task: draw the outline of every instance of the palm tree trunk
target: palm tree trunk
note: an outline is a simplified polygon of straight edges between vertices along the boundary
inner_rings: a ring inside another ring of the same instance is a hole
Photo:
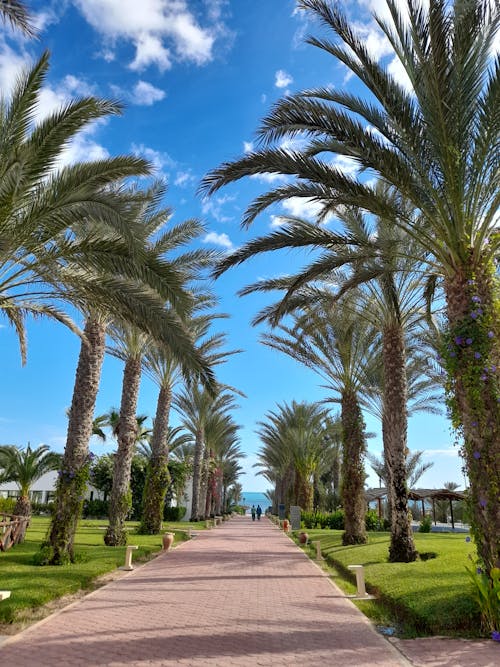
[[[347,390],[342,394],[341,405],[341,417],[343,432],[342,500],[345,516],[345,531],[342,537],[343,545],[363,544],[367,541],[365,524],[366,504],[364,493],[364,479],[363,456],[365,447],[364,430],[364,424],[358,399],[354,391]]]
[[[387,471],[388,500],[390,509],[391,527],[391,540],[389,550],[389,562],[413,562],[418,555],[415,547],[409,514],[406,464],[407,452],[407,398],[406,357],[403,331],[400,325],[394,325],[383,332],[383,361],[384,383],[382,427],[385,463]]]
[[[205,447],[203,455],[200,478],[199,510],[201,513],[201,518],[208,518],[209,514],[209,510],[207,507],[208,486],[210,473],[209,469],[210,459],[210,453],[208,447]]]
[[[151,442],[152,455],[148,467],[144,489],[142,517],[139,531],[143,534],[158,534],[162,528],[163,512],[166,492],[170,479],[168,468],[168,459],[169,455],[168,444],[168,437],[169,417],[172,398],[172,393],[170,385],[161,387],[159,392]]]
[[[469,504],[471,519],[471,529],[482,565],[488,573],[494,567],[500,567],[500,505],[499,501],[500,477],[500,412],[499,408],[500,392],[498,373],[500,362],[500,321],[499,306],[493,269],[485,261],[483,265],[467,267],[445,282],[449,328],[449,336],[443,356],[446,360],[448,373],[447,393],[449,407],[453,425],[462,431],[464,440],[462,449],[467,475],[470,481]]]
[[[125,545],[127,541],[127,535],[125,529],[125,521],[132,505],[130,488],[131,465],[135,448],[137,433],[137,420],[136,416],[141,374],[141,357],[127,358],[124,371],[120,412],[117,437],[118,441],[118,446],[114,461],[113,484],[110,498],[109,517],[109,525],[104,538],[105,544],[109,546],[118,546]]]
[[[105,353],[106,326],[93,317],[89,317],[86,322],[84,332],[86,339],[82,340],[68,424],[67,439],[57,486],[53,514],[48,536],[48,540],[51,552],[48,563],[58,565],[74,560],[74,539],[78,521],[80,517],[88,478],[90,462],[89,453],[89,442],[92,435],[94,409],[100,382],[102,365]]]
[[[193,474],[192,497],[191,517],[189,521],[199,521],[200,505],[200,493],[201,471],[203,459],[204,439],[204,431],[202,427],[196,430],[195,439],[195,448],[193,460]]]

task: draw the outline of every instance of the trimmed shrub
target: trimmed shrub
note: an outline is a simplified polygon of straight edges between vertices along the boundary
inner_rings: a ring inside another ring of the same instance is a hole
[[[16,499],[14,498],[6,498],[0,497],[0,512],[3,512],[7,514],[13,514],[13,511],[16,504]]]
[[[100,519],[107,518],[109,514],[109,502],[102,500],[96,499],[94,500],[85,500],[83,504],[83,510],[82,515],[84,519],[91,518],[95,518]]]
[[[372,509],[367,511],[365,518],[365,526],[367,531],[374,531],[379,530],[380,523],[377,512]]]
[[[164,521],[169,521],[173,522],[180,521],[186,512],[186,508],[181,506],[169,507],[165,506],[163,516]]]
[[[343,510],[340,509],[328,515],[328,526],[330,529],[341,530],[345,529],[345,518]]]
[[[32,503],[32,515],[37,516],[42,516],[51,515],[54,505],[53,501],[49,503]]]
[[[430,516],[424,516],[420,522],[419,528],[419,532],[424,533],[429,533],[431,532],[431,528],[432,520]]]

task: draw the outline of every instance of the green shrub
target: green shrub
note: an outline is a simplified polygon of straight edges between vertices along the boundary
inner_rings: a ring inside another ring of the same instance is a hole
[[[305,512],[301,512],[301,520],[304,524],[304,527],[308,529],[312,529],[316,527],[318,519],[318,516],[316,512],[307,512],[303,511]]]
[[[379,529],[380,523],[378,515],[376,511],[372,509],[367,511],[365,518],[365,526],[367,531],[374,531]]]
[[[83,504],[83,511],[82,515],[84,519],[91,518],[98,518],[100,519],[108,517],[109,513],[109,502],[107,501],[96,499],[94,500],[85,500]]]
[[[328,515],[328,528],[336,530],[343,530],[345,526],[345,519],[344,510],[340,509]]]
[[[54,505],[51,501],[51,503],[32,503],[32,515],[37,516],[44,516],[51,515]]]
[[[2,512],[8,514],[12,514],[16,503],[16,499],[14,498],[6,498],[0,497],[0,512]]]
[[[432,520],[430,516],[425,516],[421,519],[419,527],[419,532],[424,533],[430,533],[431,531]]]
[[[164,521],[174,521],[172,522],[180,521],[186,512],[186,508],[181,506],[175,507],[164,507],[164,511],[163,516]]]

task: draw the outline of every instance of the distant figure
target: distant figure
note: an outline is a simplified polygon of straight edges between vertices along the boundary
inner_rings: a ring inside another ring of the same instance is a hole
[[[256,509],[254,505],[252,505],[251,511],[252,521],[255,521],[256,513]],[[260,514],[259,517],[260,519]]]
[[[260,505],[257,505],[256,512],[258,521],[259,520],[260,520],[262,512],[262,507],[261,509]]]

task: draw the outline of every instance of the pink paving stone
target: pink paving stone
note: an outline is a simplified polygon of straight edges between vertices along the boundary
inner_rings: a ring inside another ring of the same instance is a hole
[[[171,665],[225,667],[285,666],[388,667],[417,664],[427,667],[451,667],[452,663],[408,661],[391,643],[376,633],[369,622],[314,563],[287,537],[266,519],[254,523],[246,517],[237,517],[214,530],[202,532],[194,539],[140,567],[4,642],[0,649],[0,664],[18,667],[137,667]],[[401,641],[400,651],[412,658],[411,643]],[[468,659],[467,666],[489,667],[490,663],[473,663]]]

